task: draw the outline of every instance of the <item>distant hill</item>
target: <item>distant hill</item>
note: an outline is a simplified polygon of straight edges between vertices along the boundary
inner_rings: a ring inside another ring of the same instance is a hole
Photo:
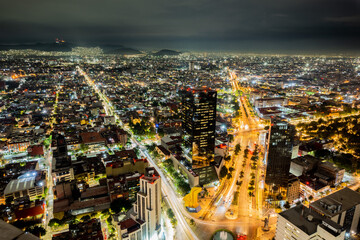
[[[153,54],[153,55],[158,56],[176,56],[182,53],[177,51],[167,49],[163,49],[159,51]]]
[[[35,43],[33,44],[24,44],[4,45],[0,45],[0,51],[3,50],[12,50],[10,49],[19,50],[30,49],[34,50],[45,51],[50,51],[48,52],[54,51],[63,52],[67,52],[71,51],[73,47],[75,47],[76,46],[70,43],[63,43],[59,44],[55,43]]]
[[[119,47],[121,48],[109,49],[104,50],[104,53],[108,54],[112,54],[127,55],[133,55],[142,54],[142,52],[136,49],[125,47]]]

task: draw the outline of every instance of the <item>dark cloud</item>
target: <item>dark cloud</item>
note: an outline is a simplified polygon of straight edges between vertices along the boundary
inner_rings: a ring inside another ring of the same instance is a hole
[[[360,2],[356,0],[241,0],[113,0],[64,0],[60,1],[38,0],[2,0],[2,6],[0,10],[0,41],[4,43],[20,42],[51,41],[57,37],[61,37],[69,41],[99,43],[120,43],[135,47],[154,48],[170,47],[179,49],[224,50],[249,50],[314,49],[321,48],[331,50],[353,49],[359,51],[360,33]]]

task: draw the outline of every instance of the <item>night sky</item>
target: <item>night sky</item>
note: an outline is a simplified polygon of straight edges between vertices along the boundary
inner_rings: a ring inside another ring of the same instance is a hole
[[[268,52],[285,51],[360,51],[360,0],[203,0],[45,0],[1,0],[0,17],[0,43],[7,43],[51,42],[58,37],[73,43],[121,44],[142,49],[152,49],[169,48],[181,50],[238,51]]]

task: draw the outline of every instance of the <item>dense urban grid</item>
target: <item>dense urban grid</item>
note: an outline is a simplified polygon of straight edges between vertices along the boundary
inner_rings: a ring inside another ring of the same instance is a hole
[[[328,240],[357,239],[360,232],[360,119],[360,58],[339,56],[235,55],[180,52],[169,50],[154,52],[109,53],[98,47],[76,47],[72,51],[10,50],[0,52],[0,188],[0,229],[11,239],[95,239],[128,240],[185,239],[324,239]],[[66,44],[64,40],[56,40],[56,45]]]

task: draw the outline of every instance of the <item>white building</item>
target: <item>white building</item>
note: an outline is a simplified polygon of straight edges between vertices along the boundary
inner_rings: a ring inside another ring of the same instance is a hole
[[[4,191],[5,198],[13,197],[13,199],[16,199],[25,197],[29,197],[30,200],[34,200],[37,198],[42,196],[44,192],[44,190],[46,186],[46,181],[45,179],[41,179],[38,172],[34,171],[35,172],[30,172],[21,176],[17,179],[10,181],[6,187]]]
[[[345,230],[343,230],[341,226],[333,221],[322,216],[308,208],[302,205],[299,205],[295,207],[290,209],[283,212],[278,215],[277,223],[277,227],[275,237],[276,240],[325,240],[343,240],[345,237]]]
[[[120,239],[125,240],[154,240],[160,238],[161,220],[161,180],[159,175],[154,168],[146,168],[146,172],[140,179],[140,189],[137,195],[137,200],[134,205],[134,215],[132,215],[132,219],[127,219],[119,223],[120,228],[119,231]]]

